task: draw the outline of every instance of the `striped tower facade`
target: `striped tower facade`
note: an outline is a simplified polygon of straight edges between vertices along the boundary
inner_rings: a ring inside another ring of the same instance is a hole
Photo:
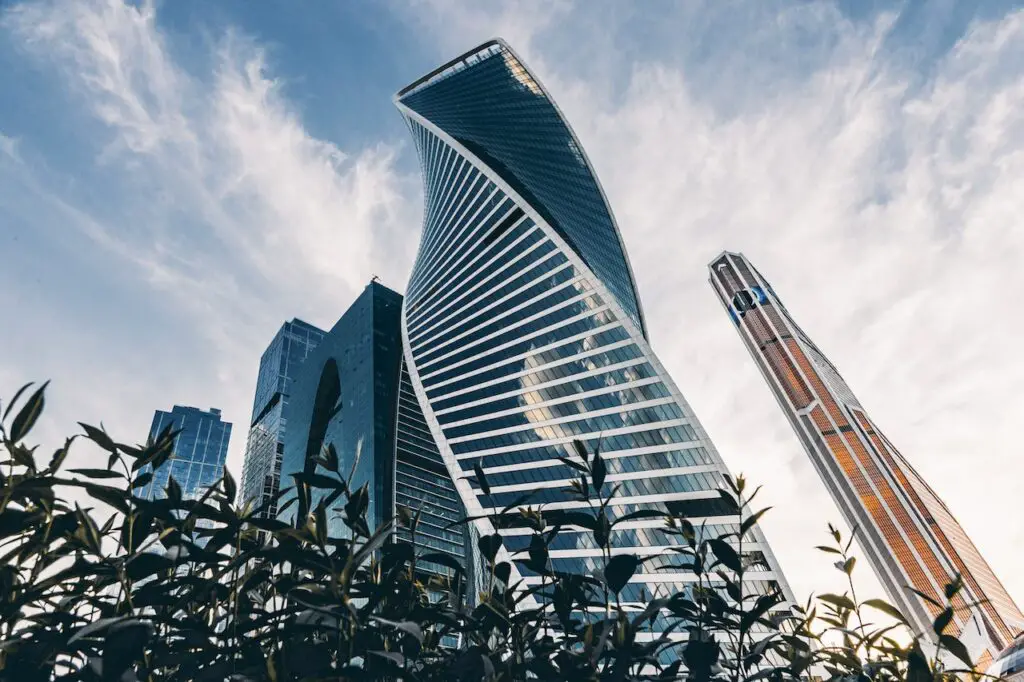
[[[530,493],[528,504],[554,510],[581,507],[569,487],[575,472],[558,458],[576,456],[571,441],[579,438],[591,451],[600,442],[612,485],[620,486],[608,513],[617,517],[636,510],[668,507],[714,534],[737,530],[717,492],[727,468],[683,397],[649,346],[641,307],[620,235],[602,190],[577,139],[542,86],[503,40],[494,40],[464,54],[403,89],[394,98],[418,149],[425,193],[424,229],[403,308],[402,330],[410,379],[452,477],[471,518],[513,503]],[[561,532],[550,549],[554,570],[589,573],[602,567],[601,553],[588,530],[569,528]],[[649,560],[621,593],[624,602],[686,590],[696,579],[690,572],[658,570],[661,559]],[[661,520],[634,520],[618,526],[611,536],[612,553],[661,554],[677,539],[659,532]],[[750,552],[762,561],[749,575],[749,591],[780,589],[791,600],[789,589],[763,536],[757,530]],[[524,550],[529,539],[522,529],[502,529],[505,560]],[[492,490],[484,496],[473,476],[473,464],[480,462]],[[514,564],[513,580],[540,581],[525,566]],[[476,534],[493,533],[488,520],[474,521]]]
[[[876,426],[834,366],[798,326],[766,280],[743,255],[725,252],[709,264],[711,283],[849,526],[857,528],[861,547],[892,602],[901,609],[917,632],[933,637],[931,623],[941,609],[913,593],[908,586],[928,595],[940,604],[945,601],[944,588],[958,572],[963,576],[964,590],[956,600],[955,631],[984,667],[1024,626],[1024,616],[945,504]]]

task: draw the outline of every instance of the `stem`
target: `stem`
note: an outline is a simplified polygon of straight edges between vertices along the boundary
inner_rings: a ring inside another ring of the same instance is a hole
[[[739,682],[743,663],[743,646],[746,632],[746,628],[742,623],[742,615],[744,611],[744,594],[743,590],[744,580],[744,565],[743,542],[744,537],[743,528],[743,518],[744,500],[742,492],[737,492],[739,507],[738,511],[739,527],[738,540],[739,570],[737,575],[739,598],[738,608],[741,617],[736,654],[736,664],[734,674],[734,681]]]

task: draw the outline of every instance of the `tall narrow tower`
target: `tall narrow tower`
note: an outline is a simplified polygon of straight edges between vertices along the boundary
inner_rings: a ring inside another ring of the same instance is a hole
[[[939,609],[906,588],[911,587],[943,603],[943,588],[957,572],[963,576],[965,589],[954,619],[959,634],[983,663],[1009,644],[1024,625],[1024,616],[944,503],[878,429],[833,365],[798,326],[766,280],[742,254],[724,253],[710,263],[710,281],[847,523],[858,528],[861,546],[891,600],[899,607],[917,631],[931,635],[931,623]]]
[[[326,332],[295,317],[291,322],[285,322],[273,338],[261,357],[240,488],[239,503],[251,502],[261,517],[274,518],[277,512],[277,496],[279,489],[286,428],[285,410],[292,384],[304,359],[315,348]]]
[[[409,376],[431,430],[475,528],[481,535],[495,532],[480,514],[512,504],[530,492],[528,504],[553,509],[585,508],[569,487],[576,473],[559,458],[576,457],[571,442],[579,438],[592,450],[599,441],[612,484],[619,486],[609,512],[620,516],[636,510],[667,507],[718,534],[735,520],[717,492],[727,469],[696,417],[648,345],[641,306],[622,240],[603,192],[578,140],[546,91],[505,42],[496,39],[455,58],[401,90],[394,98],[410,129],[419,154],[425,193],[423,232],[403,308],[402,327]],[[585,573],[602,567],[601,552],[588,531],[564,527],[551,551],[552,570]],[[661,571],[662,558],[646,562],[621,593],[624,602],[686,590],[696,578],[686,570]],[[658,531],[661,519],[623,522],[610,536],[614,553],[664,554],[670,540]],[[774,556],[758,530],[754,548],[761,568],[747,573],[753,590],[777,589],[792,598]],[[524,551],[530,538],[525,529],[504,529],[504,557]],[[513,582],[522,577],[527,586],[541,581],[524,566],[514,564]],[[480,461],[492,491],[485,496],[472,473]]]

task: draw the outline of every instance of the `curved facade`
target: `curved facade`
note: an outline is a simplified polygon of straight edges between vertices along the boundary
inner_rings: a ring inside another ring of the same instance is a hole
[[[944,587],[959,573],[964,579],[963,593],[957,596],[953,631],[971,650],[977,661],[986,661],[1010,643],[1024,625],[1024,615],[945,504],[873,422],[834,366],[795,322],[769,284],[742,254],[724,253],[709,264],[711,283],[848,524],[859,529],[858,538],[862,549],[891,600],[919,633],[933,639],[932,622],[942,609],[905,588],[909,585],[939,603],[944,603]]]
[[[488,42],[431,73],[396,94],[396,104],[408,123],[420,158],[425,194],[424,229],[403,310],[402,331],[410,379],[469,516],[509,505],[528,492],[534,494],[526,504],[553,509],[580,507],[568,486],[575,473],[558,459],[575,456],[571,442],[577,438],[593,449],[599,441],[609,470],[608,483],[621,486],[609,512],[617,517],[638,509],[668,507],[700,524],[706,518],[710,533],[726,530],[733,517],[725,517],[717,491],[726,468],[689,407],[647,344],[641,309],[622,242],[600,186],[573,133],[539,83],[503,41]],[[555,569],[589,572],[601,563],[589,532],[562,529],[551,554]],[[673,539],[657,531],[662,521],[645,520],[623,523],[612,535],[613,552],[661,554]],[[692,573],[659,571],[651,560],[622,593],[625,601],[687,589]],[[751,574],[751,588],[767,591],[777,584],[791,597],[768,546],[759,535],[752,551],[763,553],[763,571]],[[515,555],[529,539],[518,529],[502,530],[506,549]],[[492,492],[484,497],[472,475],[475,462],[481,462]],[[528,585],[539,580],[523,566],[514,565]],[[475,531],[493,533],[487,520],[479,520]]]

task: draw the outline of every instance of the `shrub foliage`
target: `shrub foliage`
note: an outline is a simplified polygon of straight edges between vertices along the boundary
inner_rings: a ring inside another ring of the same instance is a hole
[[[328,445],[318,460],[318,473],[296,476],[298,528],[261,517],[259,509],[236,504],[236,484],[229,473],[197,499],[186,499],[172,479],[162,500],[142,500],[136,493],[172,455],[175,433],[167,430],[140,446],[118,442],[103,429],[87,425],[48,457],[25,441],[44,408],[46,385],[24,387],[0,410],[0,681],[25,682],[56,680],[111,681],[214,680],[285,682],[305,680],[719,680],[726,682],[820,678],[839,680],[937,680],[972,670],[965,647],[948,633],[958,581],[949,586],[934,627],[946,656],[927,655],[897,610],[882,600],[857,601],[852,579],[855,563],[848,540],[830,526],[833,544],[819,548],[833,556],[847,586],[842,594],[823,594],[803,605],[784,602],[781,594],[747,594],[745,576],[762,567],[748,547],[763,510],[751,511],[756,495],[739,476],[719,493],[735,512],[735,532],[711,537],[688,519],[649,509],[614,518],[607,507],[613,492],[602,456],[577,444],[577,457],[563,461],[577,472],[573,493],[588,505],[571,511],[544,510],[523,499],[490,517],[492,528],[525,527],[530,534],[528,549],[513,558],[542,580],[528,587],[514,580],[499,533],[480,537],[481,579],[468,583],[465,567],[444,554],[423,554],[391,533],[396,522],[417,533],[418,513],[401,508],[395,520],[373,530],[367,524],[368,490],[350,488],[336,452]],[[625,602],[619,594],[649,558],[615,552],[608,539],[619,524],[641,518],[661,519],[669,548],[657,567],[694,573],[692,589]],[[552,570],[549,546],[568,527],[584,528],[602,554],[601,569],[588,576]],[[66,469],[69,450],[83,438],[106,453],[95,468]],[[456,577],[442,583],[416,567],[423,560],[450,566]],[[327,519],[340,516],[351,537],[329,537]],[[474,472],[478,486],[490,495],[487,479],[479,465]],[[328,495],[313,505],[311,489],[327,489]],[[960,659],[959,671],[941,664]]]

